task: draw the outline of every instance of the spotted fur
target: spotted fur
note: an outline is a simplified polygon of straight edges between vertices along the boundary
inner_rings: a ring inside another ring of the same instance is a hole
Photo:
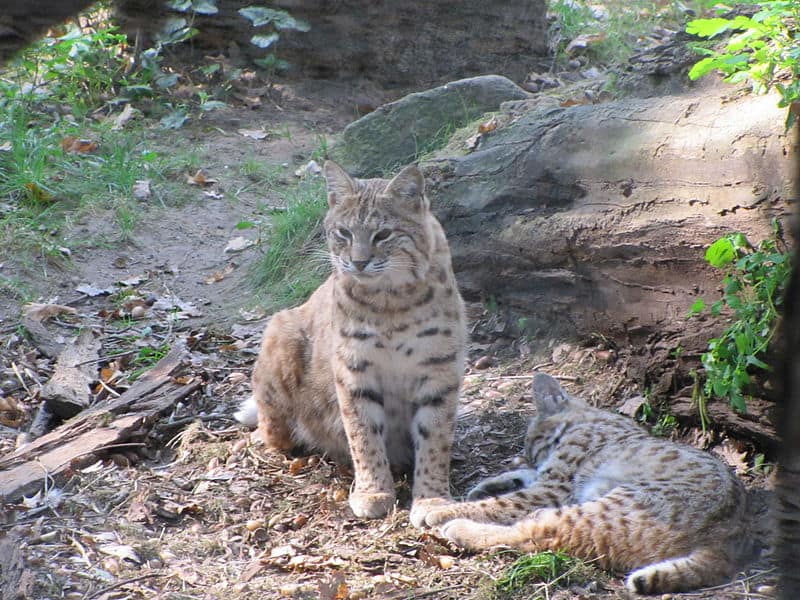
[[[267,325],[252,381],[260,433],[267,445],[283,451],[298,445],[326,453],[338,461],[352,462],[356,478],[348,502],[357,516],[373,518],[387,514],[396,500],[390,466],[413,466],[412,522],[420,527],[429,508],[449,501],[449,465],[457,400],[462,380],[466,337],[463,303],[457,288],[445,233],[429,209],[422,174],[416,166],[407,167],[390,181],[379,179],[360,180],[350,177],[335,163],[327,162],[324,169],[328,187],[329,210],[323,223],[334,272],[304,305],[275,314]]]
[[[532,387],[538,412],[527,433],[525,453],[527,468],[512,471],[482,482],[468,495],[468,501],[433,510],[425,519],[430,526],[443,524],[442,535],[458,545],[475,551],[504,544],[528,551],[564,550],[577,557],[595,561],[603,568],[629,573],[625,584],[631,592],[646,594],[682,591],[720,583],[733,574],[739,562],[749,554],[745,489],[727,466],[708,453],[652,436],[628,418],[592,407],[566,394],[552,377],[537,373]]]

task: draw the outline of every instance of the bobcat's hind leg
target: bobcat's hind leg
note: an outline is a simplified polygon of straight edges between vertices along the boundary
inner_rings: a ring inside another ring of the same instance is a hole
[[[685,591],[715,585],[723,582],[732,576],[734,568],[730,560],[721,549],[711,549],[707,548],[693,551],[689,555],[665,560],[642,567],[631,572],[626,579],[626,587],[629,591],[641,594],[671,593]]]

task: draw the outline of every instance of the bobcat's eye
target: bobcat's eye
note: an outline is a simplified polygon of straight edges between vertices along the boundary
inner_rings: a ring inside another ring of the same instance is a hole
[[[374,234],[373,239],[375,243],[384,241],[388,239],[392,236],[392,230],[388,229],[382,229]]]
[[[352,233],[347,229],[342,227],[338,227],[334,232],[336,236],[340,238],[348,241],[352,240]]]

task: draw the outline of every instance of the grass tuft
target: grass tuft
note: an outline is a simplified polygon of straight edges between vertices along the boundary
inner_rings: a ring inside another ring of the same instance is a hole
[[[318,177],[303,181],[286,193],[286,210],[276,211],[271,214],[272,225],[268,240],[268,249],[264,257],[255,267],[255,283],[264,295],[264,302],[269,308],[276,309],[295,305],[305,301],[324,280],[330,269],[325,253],[321,227],[327,208],[324,180]]]
[[[562,552],[545,551],[537,553],[523,555],[516,559],[495,582],[495,591],[502,595],[513,594],[522,590],[532,584],[541,584],[546,587],[556,584],[565,586],[588,578],[589,567],[584,563]],[[532,597],[539,598],[539,594]]]

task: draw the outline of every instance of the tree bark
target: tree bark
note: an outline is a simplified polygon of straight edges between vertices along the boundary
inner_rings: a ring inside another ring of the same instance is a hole
[[[782,372],[783,391],[781,424],[782,448],[776,490],[778,499],[775,520],[778,531],[778,558],[780,569],[780,599],[793,600],[800,597],[800,262],[796,253],[792,280],[786,297],[783,329],[785,353]],[[796,248],[800,248],[800,219],[795,224],[795,234]],[[796,164],[795,174],[800,174],[800,164]],[[793,134],[797,137],[799,129],[795,126]]]

